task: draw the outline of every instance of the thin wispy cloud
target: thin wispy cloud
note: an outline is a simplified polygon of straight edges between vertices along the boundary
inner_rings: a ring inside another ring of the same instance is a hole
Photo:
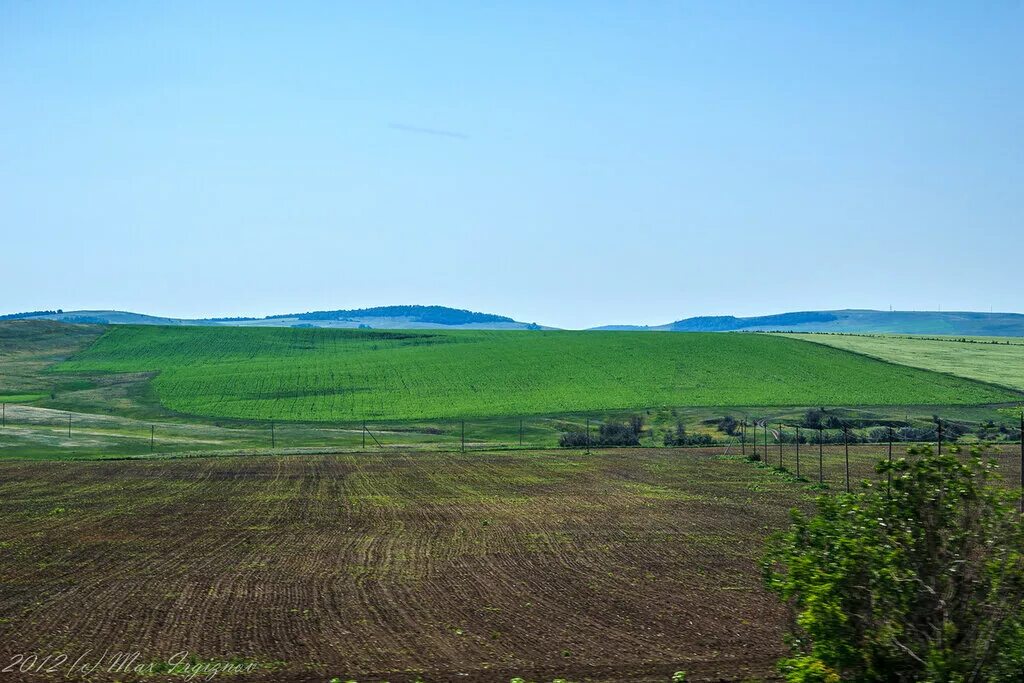
[[[413,133],[458,139],[468,140],[470,136],[460,132],[412,125],[397,123],[390,123],[389,128],[396,130]]]

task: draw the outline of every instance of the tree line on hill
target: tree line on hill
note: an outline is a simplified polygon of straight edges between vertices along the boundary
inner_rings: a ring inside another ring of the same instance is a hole
[[[0,315],[0,320],[13,320],[30,318],[51,315],[62,314],[64,310],[60,309],[55,310],[45,310],[22,312]]]
[[[419,322],[448,325],[457,325],[477,323],[515,323],[513,319],[509,317],[460,309],[439,306],[405,305],[403,306],[386,306],[360,309],[308,312],[295,315],[299,320],[348,320],[373,317],[406,318]]]

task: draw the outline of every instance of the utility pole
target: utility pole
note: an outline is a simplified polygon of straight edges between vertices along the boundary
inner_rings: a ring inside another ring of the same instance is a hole
[[[849,448],[848,435],[848,427],[844,426],[843,428],[845,456],[846,476],[846,490],[848,494],[851,491],[850,482]]]
[[[779,451],[780,463],[779,465],[780,469],[784,469],[783,456],[783,427],[782,423],[779,423]]]
[[[800,430],[799,426],[796,426],[796,475],[798,479],[800,476]]]

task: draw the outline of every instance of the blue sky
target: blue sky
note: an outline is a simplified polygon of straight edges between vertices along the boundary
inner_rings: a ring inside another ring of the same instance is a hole
[[[54,308],[116,308],[173,316],[244,315],[410,303],[452,305],[570,328],[611,323],[660,323],[699,314],[750,314],[841,307],[1020,310],[1024,225],[1024,2],[910,3],[551,2],[465,3],[50,3],[0,1],[0,221],[4,283],[0,312]]]

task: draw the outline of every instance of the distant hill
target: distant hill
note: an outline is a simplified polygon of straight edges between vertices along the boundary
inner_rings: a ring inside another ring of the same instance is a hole
[[[309,327],[403,329],[457,328],[468,329],[542,329],[538,324],[518,322],[510,317],[439,306],[410,305],[406,306],[389,306],[360,309],[345,309],[274,315],[262,318],[232,317],[197,319],[168,318],[130,312],[105,310],[78,310],[74,311],[50,310],[2,315],[0,319],[40,319],[74,323],[235,326],[286,327]]]
[[[402,306],[388,306],[358,309],[345,309],[299,313],[270,316],[260,319],[210,319],[207,323],[246,326],[276,326],[349,328],[364,327],[394,329],[460,328],[465,329],[541,329],[537,324],[519,322],[510,317],[441,306],[406,305]]]
[[[732,316],[709,316],[695,317],[671,323],[668,327],[673,331],[730,331],[734,330],[768,328],[775,329],[779,327],[802,327],[808,325],[819,325],[833,323],[839,319],[837,314],[830,312],[794,312],[774,315],[745,318],[739,318]]]
[[[411,322],[444,325],[457,325],[507,323],[518,324],[510,317],[439,306],[408,305],[410,306],[389,306],[359,309],[309,312],[280,317],[292,317],[306,321],[354,321],[385,318],[407,320]]]
[[[708,332],[752,331],[812,332],[1024,337],[1024,314],[1004,313],[914,311],[846,310],[790,312],[756,317],[716,316],[693,317],[658,326],[608,325],[593,330]],[[256,327],[306,327],[400,329],[554,329],[531,323],[524,323],[505,316],[440,306],[405,305],[354,309],[343,309],[272,315],[261,318],[229,317],[198,319],[182,319],[111,310],[38,311],[0,315],[0,319],[43,319],[74,323],[111,324],[201,325]]]
[[[145,324],[164,325],[187,324],[202,324],[197,321],[190,321],[128,312],[107,310],[87,310],[65,311],[57,310],[16,313],[0,316],[0,320],[27,319],[51,320],[69,323],[92,324]]]
[[[920,334],[966,336],[1024,336],[1024,314],[1006,313],[917,311],[883,311],[848,309],[846,310],[793,312],[774,315],[741,318],[732,316],[710,316],[694,317],[659,326],[609,326],[595,329],[610,330],[637,330],[694,332],[701,331],[782,331],[805,332]]]

